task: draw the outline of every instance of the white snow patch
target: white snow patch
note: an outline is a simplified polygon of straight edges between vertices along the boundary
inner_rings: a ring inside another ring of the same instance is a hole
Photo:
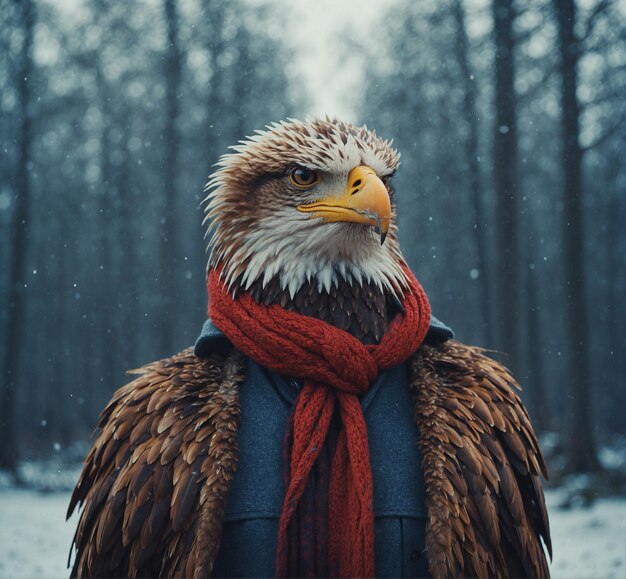
[[[70,546],[78,519],[75,514],[66,524],[65,517],[70,497],[69,493],[42,494],[35,491],[2,489],[0,495],[0,577],[8,579],[27,578],[65,578],[69,576],[67,563]]]
[[[557,508],[565,496],[558,489],[545,492],[549,510],[554,557],[551,566],[551,574],[553,578],[597,578],[624,577],[626,570],[626,498],[599,499],[589,508],[582,507],[566,510]]]

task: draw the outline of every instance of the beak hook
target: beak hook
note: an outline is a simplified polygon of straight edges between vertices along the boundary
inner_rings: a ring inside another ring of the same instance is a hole
[[[380,236],[380,242],[381,246],[383,245],[387,236],[388,231],[383,230],[380,217],[377,215],[371,215],[371,219],[372,218],[375,220],[376,224],[375,229],[376,233]]]

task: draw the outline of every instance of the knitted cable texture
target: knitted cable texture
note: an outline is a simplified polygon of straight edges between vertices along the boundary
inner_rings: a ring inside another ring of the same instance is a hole
[[[378,345],[365,345],[348,333],[320,320],[285,310],[279,305],[266,306],[258,303],[246,292],[239,293],[234,299],[221,278],[221,268],[211,270],[208,277],[209,315],[213,322],[239,350],[260,364],[280,374],[300,379],[304,384],[298,396],[289,425],[291,447],[287,486],[279,524],[276,558],[276,577],[286,577],[296,572],[293,562],[298,560],[289,531],[315,463],[324,445],[337,406],[341,424],[330,466],[328,489],[328,515],[327,562],[320,562],[316,568],[326,568],[332,577],[371,577],[375,575],[374,543],[373,487],[366,425],[359,399],[367,391],[381,370],[397,365],[413,354],[426,336],[430,320],[430,306],[424,290],[405,264],[408,287],[403,296],[403,312],[397,314]],[[300,549],[310,551],[306,537],[300,539]]]

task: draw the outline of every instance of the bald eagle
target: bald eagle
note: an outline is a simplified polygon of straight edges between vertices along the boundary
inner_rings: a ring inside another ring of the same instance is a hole
[[[394,192],[390,181],[399,166],[399,155],[390,144],[365,127],[330,118],[276,123],[237,144],[222,160],[207,184],[206,219],[209,242],[209,317],[195,346],[133,372],[139,376],[116,392],[99,419],[97,434],[72,497],[67,516],[83,505],[74,540],[73,577],[213,576],[549,576],[545,551],[551,553],[549,525],[540,478],[547,468],[514,380],[506,369],[477,349],[454,340],[450,329],[431,316],[425,293],[405,263],[397,237]]]

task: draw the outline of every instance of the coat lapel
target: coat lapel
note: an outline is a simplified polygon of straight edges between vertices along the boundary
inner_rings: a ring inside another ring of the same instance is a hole
[[[415,400],[415,420],[419,430],[418,443],[422,454],[428,521],[426,532],[426,550],[431,576],[548,576],[548,568],[540,539],[549,547],[549,529],[539,477],[545,466],[525,410],[515,390],[516,384],[504,368],[475,348],[449,341],[436,347],[422,346],[410,361],[410,384]],[[247,361],[239,351],[233,350],[224,358],[218,357],[200,364],[197,380],[206,380],[207,372],[214,383],[208,414],[213,426],[211,440],[203,443],[211,459],[203,462],[203,486],[199,495],[199,519],[195,538],[186,567],[197,577],[210,576],[219,546],[225,503],[236,466],[238,452],[239,388],[245,378]]]

